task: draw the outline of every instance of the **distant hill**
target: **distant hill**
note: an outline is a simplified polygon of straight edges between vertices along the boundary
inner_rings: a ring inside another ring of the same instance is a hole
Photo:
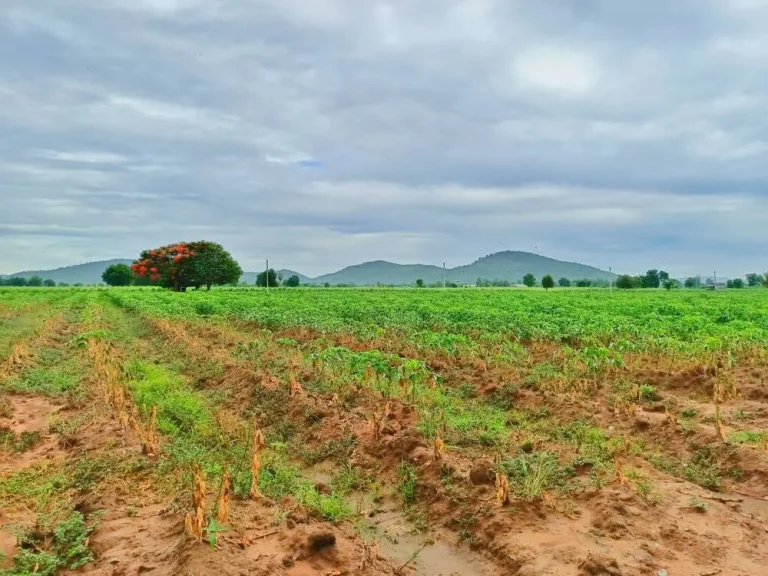
[[[416,279],[421,278],[427,283],[442,281],[443,269],[437,266],[416,264],[412,265],[404,265],[383,261],[374,261],[348,267],[334,273],[323,275],[307,281],[311,283],[320,284],[329,283],[333,285],[338,284],[352,284],[360,286],[382,284],[405,285],[415,284]]]
[[[39,276],[44,279],[51,279],[58,283],[63,282],[71,284],[81,283],[85,285],[93,284],[97,284],[102,282],[101,276],[107,267],[114,264],[123,264],[130,265],[133,260],[119,259],[92,262],[49,270],[35,270],[19,272],[9,276],[14,277],[23,277],[28,279],[33,276]]]
[[[462,285],[472,285],[480,278],[491,280],[504,280],[514,283],[521,282],[524,274],[531,273],[539,280],[546,274],[551,274],[555,280],[564,277],[571,279],[608,279],[616,275],[600,269],[582,264],[558,260],[526,252],[506,251],[483,257],[470,264],[448,269],[446,273],[447,281]],[[444,271],[440,266],[417,264],[398,264],[385,261],[374,261],[347,267],[336,272],[312,278],[287,269],[277,271],[285,278],[295,274],[299,276],[302,284],[344,284],[362,286],[383,285],[413,285],[420,277],[427,285],[442,282]],[[130,265],[132,261],[119,259],[82,264],[55,269],[20,272],[12,275],[28,278],[35,275],[58,282],[90,284],[101,283],[101,274],[109,265],[121,263]],[[240,281],[254,285],[259,272],[245,272]]]
[[[480,258],[471,264],[446,269],[446,280],[460,285],[473,284],[480,278],[491,280],[506,280],[512,283],[521,282],[526,273],[532,273],[539,281],[545,274],[551,274],[556,280],[562,277],[573,279],[608,279],[617,275],[600,269],[582,264],[557,260],[531,253],[515,251],[504,251]],[[427,284],[442,282],[444,273],[441,267],[430,265],[404,265],[383,261],[375,261],[347,267],[337,272],[307,280],[307,283],[353,284],[361,286],[381,284],[404,285],[413,285],[420,277]]]

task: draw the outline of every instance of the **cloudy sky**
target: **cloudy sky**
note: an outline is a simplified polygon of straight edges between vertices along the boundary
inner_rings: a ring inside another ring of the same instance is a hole
[[[141,249],[184,239],[210,239],[224,244],[247,269],[261,268],[263,260],[314,275],[367,259],[460,265],[501,249],[525,250],[627,272],[663,267],[678,276],[713,271],[733,276],[768,266],[768,0],[651,0],[632,2],[609,0],[270,0],[3,0],[0,15],[0,272],[61,266],[91,260],[135,256]]]

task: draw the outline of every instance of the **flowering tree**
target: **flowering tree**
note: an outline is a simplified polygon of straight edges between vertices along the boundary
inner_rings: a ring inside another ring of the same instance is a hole
[[[242,268],[221,245],[206,241],[184,242],[143,251],[131,267],[134,274],[143,281],[138,283],[147,283],[171,289],[175,291],[184,291],[189,287],[199,288],[204,285],[208,290],[213,285],[227,284],[237,282],[242,274]]]

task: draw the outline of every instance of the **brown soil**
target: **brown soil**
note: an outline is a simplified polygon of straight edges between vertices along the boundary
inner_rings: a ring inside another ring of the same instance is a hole
[[[516,410],[548,409],[552,425],[588,418],[610,438],[624,438],[647,446],[645,453],[622,452],[622,469],[604,476],[604,486],[588,485],[592,463],[573,472],[584,483],[570,492],[548,491],[532,502],[516,496],[503,506],[497,502],[494,465],[499,449],[447,447],[441,452],[416,429],[419,416],[409,402],[393,399],[387,404],[361,384],[339,395],[289,391],[291,377],[307,386],[316,375],[296,351],[270,346],[243,359],[239,348],[255,338],[249,326],[229,327],[156,321],[152,329],[174,358],[183,358],[185,375],[197,388],[221,394],[225,400],[217,416],[223,429],[256,414],[267,427],[290,421],[296,430],[293,447],[320,455],[310,464],[295,460],[322,491],[341,461],[362,471],[381,487],[381,495],[355,491],[349,498],[358,515],[354,522],[330,523],[313,517],[289,497],[279,502],[231,499],[228,530],[218,535],[214,544],[195,542],[184,534],[184,515],[190,508],[191,494],[169,495],[158,486],[157,459],[143,455],[139,438],[120,424],[117,413],[95,391],[83,407],[69,407],[34,396],[8,396],[11,414],[0,425],[16,434],[40,431],[41,439],[25,453],[3,455],[0,477],[47,461],[63,467],[86,456],[136,464],[128,472],[109,476],[90,491],[70,495],[74,508],[87,515],[102,509],[105,515],[88,542],[97,559],[75,573],[109,575],[159,574],[286,575],[396,574],[486,576],[657,575],[665,571],[672,576],[763,575],[768,561],[768,452],[761,446],[725,444],[718,435],[711,398],[715,378],[704,368],[685,367],[678,373],[656,370],[618,370],[583,379],[583,390],[561,394],[522,387],[525,368],[494,364],[491,358],[464,358],[413,350],[386,339],[363,343],[349,335],[329,335],[298,328],[277,333],[307,346],[319,338],[359,351],[377,349],[425,360],[449,387],[471,383],[475,397],[489,399],[510,384],[517,388],[511,399]],[[768,398],[764,394],[768,370],[751,367],[731,372],[738,393],[720,406],[725,434],[764,429],[768,423]],[[679,463],[706,449],[723,466],[723,483],[717,493],[658,469],[649,461],[653,452]],[[614,384],[622,379],[655,386],[658,398],[621,411],[611,404]],[[29,524],[34,518],[20,506],[0,509],[0,551],[12,556],[15,543],[6,528],[13,523]],[[414,505],[405,509],[396,488],[397,468],[408,462],[418,474]],[[86,417],[86,421],[64,445],[48,430],[52,417]],[[557,351],[549,344],[528,343],[535,359],[548,358]],[[574,457],[573,448],[563,443],[558,454],[564,459]],[[343,454],[324,447],[341,445],[349,439],[355,440]],[[276,506],[291,511],[284,521],[275,523]],[[696,409],[690,424],[679,415],[683,408]],[[205,496],[208,505],[216,499],[216,487],[209,486]],[[516,438],[506,449],[508,454],[520,453]],[[277,405],[264,405],[264,398],[280,399]]]

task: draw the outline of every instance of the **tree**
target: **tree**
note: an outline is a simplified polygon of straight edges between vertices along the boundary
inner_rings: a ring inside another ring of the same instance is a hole
[[[22,277],[13,277],[8,280],[8,286],[22,287],[27,286],[27,279]]]
[[[531,273],[527,273],[524,277],[523,280],[523,284],[528,287],[532,287],[536,285],[536,280],[535,276]]]
[[[763,275],[762,284],[763,286],[767,288],[768,288],[768,272],[767,272]]]
[[[418,288],[422,288],[425,286],[424,281],[422,278],[420,278],[416,280],[416,285]]]
[[[56,282],[54,280],[50,279],[45,279],[43,283],[44,286],[47,287],[54,287],[56,286]]]
[[[635,288],[636,281],[634,277],[624,274],[626,275],[620,275],[616,280],[616,287],[619,289],[631,289]]]
[[[256,286],[263,287],[274,287],[278,286],[278,279],[275,270],[270,268],[268,271],[264,271],[258,274],[256,281]]]
[[[69,287],[69,284],[65,282],[59,282],[58,285],[58,287]]]
[[[655,269],[649,269],[646,273],[642,278],[642,288],[658,288],[660,284],[661,278],[659,271]]]
[[[547,290],[554,287],[555,285],[554,279],[553,279],[551,275],[547,274],[542,279],[542,287],[544,287],[546,291]]]
[[[659,277],[660,281],[662,284],[670,280],[669,273],[663,270],[659,271]]]
[[[124,264],[113,264],[106,269],[101,276],[103,281],[109,286],[128,286],[132,283],[134,276],[133,272],[130,267]]]
[[[205,286],[208,291],[213,285],[236,284],[242,275],[243,270],[230,254],[220,244],[204,241],[191,243],[190,248],[196,254],[190,260],[193,279],[192,285],[196,287]]]
[[[571,281],[567,278],[563,277],[558,280],[558,282],[559,286],[564,287],[570,287],[571,285]]]
[[[27,280],[27,286],[35,287],[39,287],[43,286],[43,279],[39,276],[36,275],[31,277]]]
[[[752,273],[746,274],[746,278],[748,286],[752,287],[759,286],[762,282],[762,275],[758,273]]]
[[[700,284],[700,277],[696,276],[698,277],[690,277],[685,280],[684,284],[685,288],[695,288],[699,286]]]
[[[679,282],[676,280],[672,279],[668,279],[663,281],[663,287],[668,291],[673,289],[674,288],[679,288]]]
[[[592,281],[587,279],[580,279],[575,281],[577,287],[588,287],[592,286]]]
[[[206,241],[197,241],[193,242],[184,242],[143,251],[130,268],[139,279],[149,279],[150,284],[164,287],[178,291],[184,291],[189,287],[199,288],[204,285],[208,290],[213,285],[229,284],[236,283],[242,274],[242,270],[239,265],[221,245]]]
[[[287,287],[298,287],[300,284],[300,279],[298,275],[291,275],[290,277],[283,282],[283,285]]]

